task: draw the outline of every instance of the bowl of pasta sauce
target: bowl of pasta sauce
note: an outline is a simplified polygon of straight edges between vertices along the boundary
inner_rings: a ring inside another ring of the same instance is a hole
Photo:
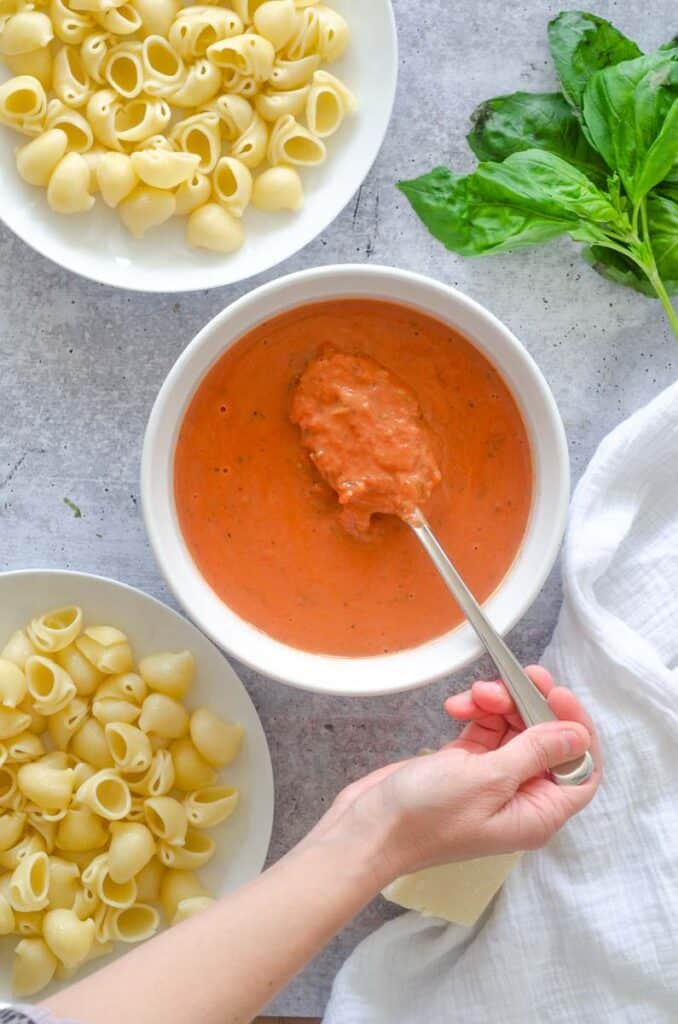
[[[230,654],[269,676],[302,688],[337,694],[367,695],[413,688],[457,670],[481,654],[479,643],[404,522],[395,515],[374,515],[355,530],[305,448],[292,413],[300,378],[319,353],[338,353],[327,365],[356,360],[399,383],[423,417],[438,475],[421,508],[497,628],[506,633],[530,606],[554,563],[564,528],[569,490],[567,447],[556,405],[542,375],[519,341],[490,313],[458,291],[424,277],[384,267],[344,266],[305,271],[262,286],[219,314],[186,349],[163,384],[147,428],[142,469],[144,517],[156,557],[172,591],[195,621]],[[379,436],[401,460],[405,441],[396,415]]]

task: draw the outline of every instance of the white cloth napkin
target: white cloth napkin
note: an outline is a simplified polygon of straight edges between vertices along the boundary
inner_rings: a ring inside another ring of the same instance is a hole
[[[481,922],[471,930],[408,913],[389,923],[361,944],[337,976],[324,1024],[537,1024],[676,1024],[678,1020],[678,383],[611,433],[599,448],[574,495],[564,555],[564,604],[556,632],[543,662],[572,687],[596,719],[604,747],[605,777],[597,799],[543,850],[524,857]]]

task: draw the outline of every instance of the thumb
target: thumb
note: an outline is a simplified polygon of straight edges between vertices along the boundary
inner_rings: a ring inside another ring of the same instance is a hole
[[[590,746],[591,736],[585,726],[575,722],[558,722],[545,723],[526,729],[501,748],[489,755],[500,772],[520,785],[528,780],[542,775],[551,769],[563,764],[584,754]]]

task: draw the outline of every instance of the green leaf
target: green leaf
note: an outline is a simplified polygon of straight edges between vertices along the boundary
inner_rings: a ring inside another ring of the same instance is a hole
[[[442,166],[415,180],[399,182],[399,186],[432,234],[452,250],[464,255],[476,255],[519,248],[550,240],[567,232],[584,231],[590,225],[591,233],[586,235],[588,242],[599,236],[593,226],[612,223],[623,228],[627,226],[625,220],[603,193],[582,173],[557,156],[537,149],[512,154],[502,163],[483,162],[472,175],[458,177]]]
[[[590,80],[584,92],[583,113],[589,138],[610,168],[617,171],[628,194],[634,205],[668,175],[678,158],[678,50],[659,50],[651,54],[598,71]]]
[[[555,154],[565,159],[600,185],[604,185],[608,171],[599,154],[589,145],[582,132],[579,120],[560,93],[537,94],[517,92],[510,95],[493,98],[480,105],[471,116],[472,130],[467,136],[470,147],[480,160],[501,161],[513,153],[531,149],[541,149]]]
[[[648,224],[651,242],[658,271],[669,295],[678,295],[678,203],[659,197],[651,196],[647,202]],[[634,262],[616,251],[594,245],[583,251],[583,255],[596,271],[609,280],[634,289],[646,295],[656,298],[656,292],[643,272]]]
[[[641,52],[636,43],[626,37],[609,22],[591,13],[573,10],[561,12],[549,25],[548,34],[550,49],[565,96],[574,107],[580,109],[584,89],[594,73],[606,67],[641,56]]]

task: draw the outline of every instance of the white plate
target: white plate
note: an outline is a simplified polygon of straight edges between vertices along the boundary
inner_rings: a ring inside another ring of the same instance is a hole
[[[191,649],[197,664],[196,680],[187,698],[188,707],[203,705],[242,724],[247,734],[243,749],[234,765],[224,770],[221,777],[240,788],[242,800],[233,817],[211,833],[217,842],[217,851],[213,859],[199,874],[214,895],[222,895],[256,877],[262,869],[269,846],[273,819],[274,792],[271,762],[267,742],[257,713],[244,687],[220,652],[192,625],[171,609],[140,591],[114,581],[90,575],[60,571],[29,571],[0,574],[0,649],[12,631],[24,625],[33,616],[51,608],[73,603],[82,606],[87,623],[113,624],[128,633],[137,659],[153,651]],[[12,1001],[11,983],[12,951],[19,938],[12,936],[0,941],[0,1001]],[[78,973],[79,978],[132,948],[116,943],[115,953]],[[63,983],[55,983],[47,992],[57,991]]]
[[[188,248],[185,243],[185,220],[179,217],[148,234],[144,240],[135,240],[121,224],[115,211],[108,210],[99,199],[92,213],[67,217],[51,212],[43,190],[26,185],[15,170],[14,151],[26,138],[0,126],[0,217],[12,231],[40,253],[69,270],[105,284],[147,292],[176,292],[202,289],[234,283],[264,271],[293,255],[320,234],[345,206],[366,177],[384,139],[393,106],[397,76],[397,36],[390,0],[332,0],[332,5],[344,15],[352,28],[351,44],[340,62],[327,66],[355,92],[361,107],[328,142],[328,161],[319,168],[302,169],[307,203],[296,213],[266,214],[253,209],[245,214],[246,242],[240,251],[228,257]],[[0,82],[10,76],[0,60]]]

